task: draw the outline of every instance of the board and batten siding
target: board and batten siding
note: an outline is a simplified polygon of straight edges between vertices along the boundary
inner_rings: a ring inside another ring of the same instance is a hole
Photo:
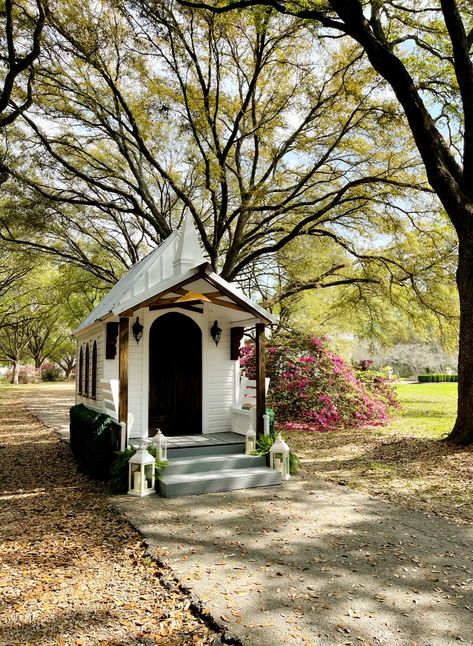
[[[236,380],[238,376],[238,361],[230,360],[230,327],[227,321],[219,318],[219,324],[222,329],[222,337],[217,347],[213,341],[208,331],[203,340],[206,345],[206,367],[204,371],[204,419],[207,423],[202,432],[207,433],[229,432],[231,428],[230,413],[229,408],[235,402],[236,388]],[[209,318],[208,324],[209,330],[214,320]]]
[[[103,325],[91,331],[88,335],[80,337],[77,344],[76,369],[77,376],[76,379],[76,405],[81,403],[94,410],[99,411],[103,411],[103,400],[100,386],[100,382],[104,377],[104,334]],[[96,385],[96,397],[93,399],[90,395],[92,384],[92,370],[93,364],[92,359],[94,342],[97,342],[97,362]],[[87,343],[89,346],[89,396],[84,395],[85,379],[85,360]],[[83,375],[82,380],[83,394],[78,393],[79,378],[78,376],[80,351],[81,347],[83,354]]]
[[[133,335],[131,328],[138,315],[142,324],[144,322],[143,311],[135,311],[132,317],[129,318],[128,368],[128,434],[130,438],[148,437],[147,420],[147,413],[144,415],[144,407],[148,405],[148,398],[144,396],[143,372],[145,349],[149,342],[149,327],[144,324],[143,336],[138,345]]]

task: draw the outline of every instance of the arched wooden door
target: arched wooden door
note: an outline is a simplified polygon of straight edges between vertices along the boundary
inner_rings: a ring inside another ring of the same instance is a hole
[[[149,435],[155,435],[157,427],[166,435],[184,435],[202,433],[202,335],[199,326],[190,318],[182,314],[173,312],[163,315],[152,324],[150,331],[149,376]]]

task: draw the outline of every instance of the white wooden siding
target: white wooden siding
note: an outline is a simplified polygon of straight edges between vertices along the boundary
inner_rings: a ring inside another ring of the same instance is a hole
[[[147,414],[146,421],[143,408],[148,406],[148,398],[144,396],[143,375],[144,349],[148,342],[149,337],[147,325],[144,325],[143,336],[138,345],[134,339],[131,327],[132,327],[138,315],[143,325],[143,310],[137,310],[129,320],[129,337],[128,354],[129,358],[128,367],[128,434],[130,438],[147,437],[148,431],[145,427],[145,422],[147,425]]]
[[[202,433],[227,432],[231,430],[229,407],[234,404],[239,380],[238,363],[230,359],[230,323],[218,316],[219,325],[222,329],[222,337],[217,347],[210,336],[210,329],[216,317],[211,311],[202,315],[190,313],[190,317],[198,324],[202,332]],[[138,311],[129,319],[128,409],[128,432],[130,438],[147,437],[148,433],[149,342],[149,329],[155,319],[173,309],[158,312]],[[89,397],[81,396],[77,393],[78,374],[76,380],[76,403],[82,403],[95,410],[103,411],[103,398],[100,384],[101,380],[118,379],[118,358],[119,354],[118,341],[116,358],[112,360],[105,359],[106,323],[101,323],[85,336],[78,338],[77,366],[80,346],[82,346],[85,360],[85,348],[87,341],[90,345],[90,372],[92,365],[92,352],[93,342],[97,340],[97,398],[94,400]],[[131,329],[137,315],[144,326],[143,337],[138,345],[133,337]],[[91,384],[91,371],[89,377],[89,389]]]
[[[218,321],[222,331],[222,337],[217,347],[213,341],[208,331],[203,336],[204,353],[207,352],[206,363],[206,370],[204,374],[204,396],[203,401],[206,412],[207,427],[203,429],[203,433],[229,432],[231,429],[229,407],[234,403],[235,393],[235,361],[230,360],[230,327],[228,322],[219,317]],[[209,312],[207,328],[212,325],[214,319]]]

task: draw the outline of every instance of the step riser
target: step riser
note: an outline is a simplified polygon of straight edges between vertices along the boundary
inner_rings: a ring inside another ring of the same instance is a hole
[[[266,464],[264,457],[257,457],[241,455],[242,456],[230,456],[226,459],[216,461],[209,459],[207,460],[196,457],[196,462],[180,463],[173,464],[172,460],[169,461],[162,474],[164,476],[170,475],[185,474],[200,473],[212,470],[213,471],[228,469],[241,469],[255,467],[264,467]]]
[[[195,447],[186,447],[175,449],[168,449],[167,455],[169,460],[195,456],[221,455],[241,453],[244,454],[245,450],[245,445],[243,442],[242,444],[222,445],[202,447],[197,446]]]
[[[166,484],[160,481],[160,494],[167,498],[185,495],[195,495],[216,492],[242,489],[260,487],[281,485],[281,480],[280,473],[268,470],[268,474],[253,476],[247,476],[243,475],[237,478],[224,478],[198,482],[192,482],[192,481],[166,485]]]

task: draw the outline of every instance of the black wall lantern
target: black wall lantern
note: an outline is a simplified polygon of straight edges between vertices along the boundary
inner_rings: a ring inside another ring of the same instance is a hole
[[[218,322],[216,319],[210,331],[212,337],[217,347],[221,338],[222,332],[221,328],[218,326]]]
[[[139,321],[139,317],[137,317],[135,322],[132,327],[132,332],[135,339],[138,345],[143,335],[143,326]]]

